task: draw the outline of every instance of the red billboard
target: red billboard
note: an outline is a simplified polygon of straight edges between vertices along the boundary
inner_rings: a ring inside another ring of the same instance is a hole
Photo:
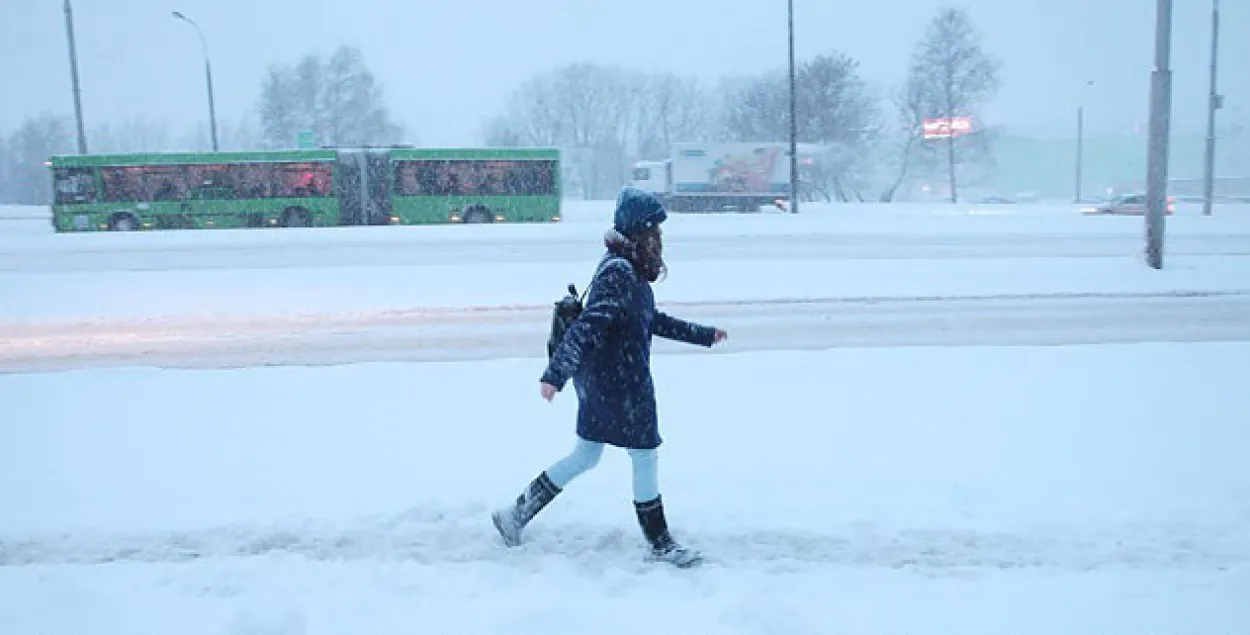
[[[925,139],[943,139],[962,136],[971,132],[972,126],[970,117],[954,117],[952,118],[935,118],[925,119],[923,123],[923,134]]]

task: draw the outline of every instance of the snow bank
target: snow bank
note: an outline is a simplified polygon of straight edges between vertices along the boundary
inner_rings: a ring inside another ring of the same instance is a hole
[[[0,205],[0,222],[6,221],[25,220],[37,220],[46,222],[50,219],[51,215],[49,208],[41,206]]]
[[[42,240],[50,237],[52,233],[50,208],[38,206],[26,206],[0,205],[0,254],[10,246],[48,244]]]

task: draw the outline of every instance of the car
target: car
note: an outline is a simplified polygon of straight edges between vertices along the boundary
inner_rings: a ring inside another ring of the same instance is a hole
[[[1125,194],[1113,198],[1103,203],[1091,206],[1082,207],[1082,213],[1088,215],[1120,215],[1141,216],[1145,215],[1147,207],[1145,194]],[[1166,200],[1165,215],[1172,215],[1175,210],[1175,197],[1169,196]]]

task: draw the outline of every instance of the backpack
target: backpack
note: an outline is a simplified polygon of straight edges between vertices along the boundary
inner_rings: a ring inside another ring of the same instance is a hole
[[[547,352],[550,359],[561,342],[566,332],[582,313],[584,307],[583,302],[590,285],[579,296],[574,284],[570,283],[567,288],[569,293],[554,304],[551,327],[547,344]],[[611,259],[607,258],[600,264],[595,273],[596,278]],[[593,277],[591,283],[593,286]]]
[[[580,315],[583,309],[583,300],[585,296],[585,292],[579,297],[574,284],[570,283],[568,287],[569,294],[555,303],[553,311],[551,328],[547,344],[547,350],[549,359],[553,356],[556,349],[562,340],[565,333]]]

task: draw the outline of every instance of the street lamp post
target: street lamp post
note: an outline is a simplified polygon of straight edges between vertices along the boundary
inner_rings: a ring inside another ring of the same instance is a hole
[[[790,186],[791,212],[797,214],[799,211],[799,179],[797,149],[797,123],[795,59],[794,44],[794,19],[793,0],[788,0],[789,59],[789,89],[790,131]]]
[[[193,21],[178,11],[172,11],[173,17],[186,22],[194,27],[201,41],[205,62],[206,79],[210,119],[210,126],[213,152],[219,151],[215,110],[211,66],[206,41],[202,32],[198,25]]]
[[[1083,176],[1083,115],[1086,90],[1095,83],[1091,80],[1082,85],[1078,107],[1077,138],[1075,193],[1075,203],[1080,204],[1083,198],[1082,184]]]
[[[71,70],[71,76],[77,131],[77,145],[79,154],[84,155],[88,153],[84,124],[76,52],[75,40],[73,26],[72,9],[70,0],[65,0],[64,9]]]
[[[1204,168],[1204,191],[1203,214],[1208,216],[1212,214],[1213,198],[1213,186],[1215,166],[1215,149],[1216,141],[1215,137],[1216,111],[1222,107],[1222,97],[1218,94],[1217,85],[1218,51],[1220,14],[1219,9],[1219,0],[1212,0],[1212,39],[1211,44],[1207,128]]]
[[[1167,187],[1171,98],[1171,83],[1170,54],[1173,0],[1157,0],[1155,56],[1154,67],[1151,76],[1150,128],[1148,151],[1146,234],[1145,254],[1148,266],[1160,270],[1163,265],[1164,215]]]

